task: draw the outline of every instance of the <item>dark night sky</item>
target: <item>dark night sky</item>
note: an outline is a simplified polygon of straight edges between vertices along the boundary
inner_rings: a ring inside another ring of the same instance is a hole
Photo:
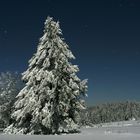
[[[87,100],[89,104],[127,100],[140,100],[140,0],[23,0],[1,0],[0,3],[0,72],[7,71],[17,71],[22,72],[26,70],[27,68],[28,61],[36,51],[39,38],[41,37],[43,33],[44,21],[48,15],[52,16],[55,20],[59,20],[64,37],[77,59],[73,63],[79,65],[80,69],[79,76],[84,79],[85,78],[89,78],[89,92],[88,90],[89,97]]]

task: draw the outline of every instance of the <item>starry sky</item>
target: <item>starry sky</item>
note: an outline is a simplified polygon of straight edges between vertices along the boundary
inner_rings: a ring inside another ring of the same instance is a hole
[[[76,60],[72,62],[79,65],[80,71],[78,74],[81,79],[89,78],[88,84],[89,88],[88,93],[87,104],[90,105],[108,102],[115,102],[127,100],[140,100],[140,0],[11,0],[1,0],[0,3],[0,72],[11,71],[15,71],[22,72],[26,70],[28,65],[28,61],[36,51],[39,39],[43,34],[44,22],[48,15],[53,17],[55,20],[59,20],[60,24],[65,40],[76,57]]]

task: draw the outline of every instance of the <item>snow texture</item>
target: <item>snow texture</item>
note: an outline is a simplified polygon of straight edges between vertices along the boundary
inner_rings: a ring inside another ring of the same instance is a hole
[[[20,92],[17,96],[17,100],[14,106],[14,112],[12,113],[12,117],[14,122],[8,127],[4,131],[11,134],[46,134],[71,133],[79,131],[77,125],[80,118],[79,114],[80,110],[86,108],[82,97],[86,95],[87,87],[87,80],[81,81],[76,74],[79,70],[78,66],[71,64],[70,60],[75,58],[71,51],[69,50],[69,46],[63,41],[65,40],[61,38],[62,34],[61,30],[59,26],[59,22],[55,22],[52,18],[48,17],[45,23],[44,35],[40,40],[39,44],[37,48],[37,51],[29,61],[29,66],[27,70],[23,74],[23,79],[26,83],[26,85]]]
[[[41,136],[37,135],[0,135],[0,140],[36,140],[72,140],[92,140],[140,140],[140,132],[139,134],[140,126],[140,122],[136,121],[131,121],[129,122],[110,123],[106,124],[102,127],[96,126],[93,128],[85,128],[81,129],[82,133],[78,134],[56,135],[50,135],[46,136],[46,135]]]

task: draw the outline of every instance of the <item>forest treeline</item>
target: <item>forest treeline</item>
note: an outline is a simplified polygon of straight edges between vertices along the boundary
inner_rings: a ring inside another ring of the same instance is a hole
[[[86,125],[92,126],[92,125],[96,124],[112,122],[124,121],[131,120],[136,120],[140,119],[140,102],[132,101],[124,101],[126,102],[109,103],[102,104],[91,107],[89,107],[81,112],[81,119],[80,124],[85,126]]]

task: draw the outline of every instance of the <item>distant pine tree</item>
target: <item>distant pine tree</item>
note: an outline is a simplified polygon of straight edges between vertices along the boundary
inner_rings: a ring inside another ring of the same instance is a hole
[[[21,75],[16,72],[14,73],[8,72],[2,73],[4,72],[0,73],[0,123],[1,121],[0,126],[0,128],[4,128],[8,126],[10,122],[10,116],[12,109],[12,107],[15,101],[15,98],[19,92],[23,87],[23,82],[21,80]]]
[[[84,101],[81,97],[86,95],[87,87],[87,80],[82,81],[78,78],[76,74],[79,70],[77,65],[72,65],[69,60],[75,58],[70,50],[68,46],[61,37],[62,33],[59,27],[59,23],[52,20],[52,18],[48,17],[45,23],[44,35],[40,40],[40,42],[38,46],[37,51],[34,55],[29,61],[29,66],[27,70],[23,74],[23,79],[26,83],[26,85],[20,92],[17,97],[17,100],[14,106],[14,113],[13,111],[12,116],[14,123],[4,130],[7,133],[13,133],[18,134],[16,133],[29,134],[42,134],[69,133],[78,131],[78,127],[77,123],[80,118],[79,115],[79,111],[85,108]]]

